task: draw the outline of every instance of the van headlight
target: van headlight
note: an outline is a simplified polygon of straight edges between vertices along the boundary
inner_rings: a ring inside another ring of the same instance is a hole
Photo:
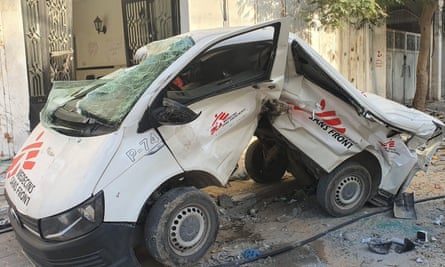
[[[40,226],[42,237],[48,240],[60,241],[64,241],[78,237],[87,233],[95,229],[103,222],[104,212],[104,201],[103,192],[101,191],[83,203],[76,207],[60,214],[53,216],[41,219]]]

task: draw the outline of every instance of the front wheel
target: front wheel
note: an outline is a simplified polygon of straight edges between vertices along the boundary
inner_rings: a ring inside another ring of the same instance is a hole
[[[160,197],[152,207],[146,219],[145,228],[145,242],[149,252],[158,261],[169,266],[173,266],[190,265],[197,262],[207,251],[215,240],[219,226],[219,221],[217,211],[215,205],[209,196],[203,192],[192,187],[179,187],[171,190]]]
[[[320,205],[331,215],[337,217],[348,215],[353,213],[363,207],[366,202],[369,198],[371,193],[371,184],[372,182],[370,172],[363,166],[356,162],[346,162],[338,167],[330,173],[320,178],[317,188],[317,198]]]
[[[249,175],[255,182],[263,184],[272,183],[280,181],[284,174],[286,170],[287,166],[287,156],[285,152],[275,143],[269,144],[265,141],[263,142],[258,139],[251,143],[246,152],[245,157],[245,166],[246,170]]]

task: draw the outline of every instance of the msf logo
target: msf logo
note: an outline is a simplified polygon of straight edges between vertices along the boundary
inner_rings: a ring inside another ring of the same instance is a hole
[[[379,142],[380,145],[383,150],[389,153],[393,153],[397,155],[399,155],[399,152],[397,150],[395,141],[392,139],[388,140],[390,141],[384,142]]]
[[[395,148],[395,141],[391,139],[391,140],[388,141],[384,143],[383,142],[379,142],[382,148],[387,151],[392,150]]]
[[[290,103],[292,105],[292,109],[296,111],[302,111],[306,113],[311,115],[310,119],[318,124],[322,129],[326,131],[330,128],[336,131],[341,134],[345,134],[347,128],[343,127],[341,119],[338,116],[336,110],[330,110],[326,111],[326,101],[323,99],[315,105],[321,110],[321,112],[317,112],[304,109],[298,106],[294,105]]]
[[[220,128],[224,126],[225,122],[228,118],[230,114],[225,112],[221,112],[217,114],[216,114],[211,126],[212,126],[210,130],[212,136],[213,135],[220,129]]]
[[[35,159],[39,154],[44,141],[40,141],[40,140],[44,133],[43,130],[36,138],[34,142],[28,145],[21,150],[19,154],[15,156],[7,170],[7,178],[9,178],[16,175],[18,171],[19,171],[21,167],[25,170],[32,170],[36,164]]]

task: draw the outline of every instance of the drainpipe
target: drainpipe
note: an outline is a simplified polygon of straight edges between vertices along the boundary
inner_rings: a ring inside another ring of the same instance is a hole
[[[190,31],[190,18],[189,9],[190,1],[179,1],[179,5],[180,21],[180,29],[181,33],[185,33]]]
[[[222,0],[222,11],[223,23],[223,27],[229,27],[229,17],[228,4],[228,0]]]
[[[403,59],[402,72],[401,76],[403,81],[403,91],[402,104],[405,105],[407,104],[406,93],[406,79],[410,78],[411,76],[411,72],[410,65],[406,65],[408,64],[406,62],[407,58],[406,54],[404,54]]]
[[[435,14],[434,18],[433,29],[433,40],[432,45],[433,43],[431,58],[431,69],[432,67],[431,76],[431,91],[430,96],[432,100],[441,100],[442,91],[441,93],[442,85],[442,49],[443,27],[444,27],[442,18],[443,14],[444,0],[439,0],[439,7]]]

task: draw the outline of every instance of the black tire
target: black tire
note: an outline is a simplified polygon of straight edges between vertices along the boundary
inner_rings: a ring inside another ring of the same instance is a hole
[[[287,157],[286,153],[275,144],[267,144],[258,139],[251,143],[246,152],[245,157],[245,167],[248,174],[256,183],[266,184],[278,182],[282,179],[287,167]]]
[[[150,254],[159,262],[169,266],[173,266],[190,265],[195,263],[204,255],[215,240],[219,226],[219,222],[217,210],[215,204],[209,196],[203,192],[193,187],[179,187],[171,190],[161,196],[155,203],[150,210],[146,219],[145,226],[145,240],[146,246]]]
[[[372,181],[369,171],[362,165],[356,162],[346,162],[339,166],[332,172],[320,178],[317,188],[317,198],[319,203],[325,211],[333,216],[338,217],[345,216],[353,213],[362,208],[371,195]]]

